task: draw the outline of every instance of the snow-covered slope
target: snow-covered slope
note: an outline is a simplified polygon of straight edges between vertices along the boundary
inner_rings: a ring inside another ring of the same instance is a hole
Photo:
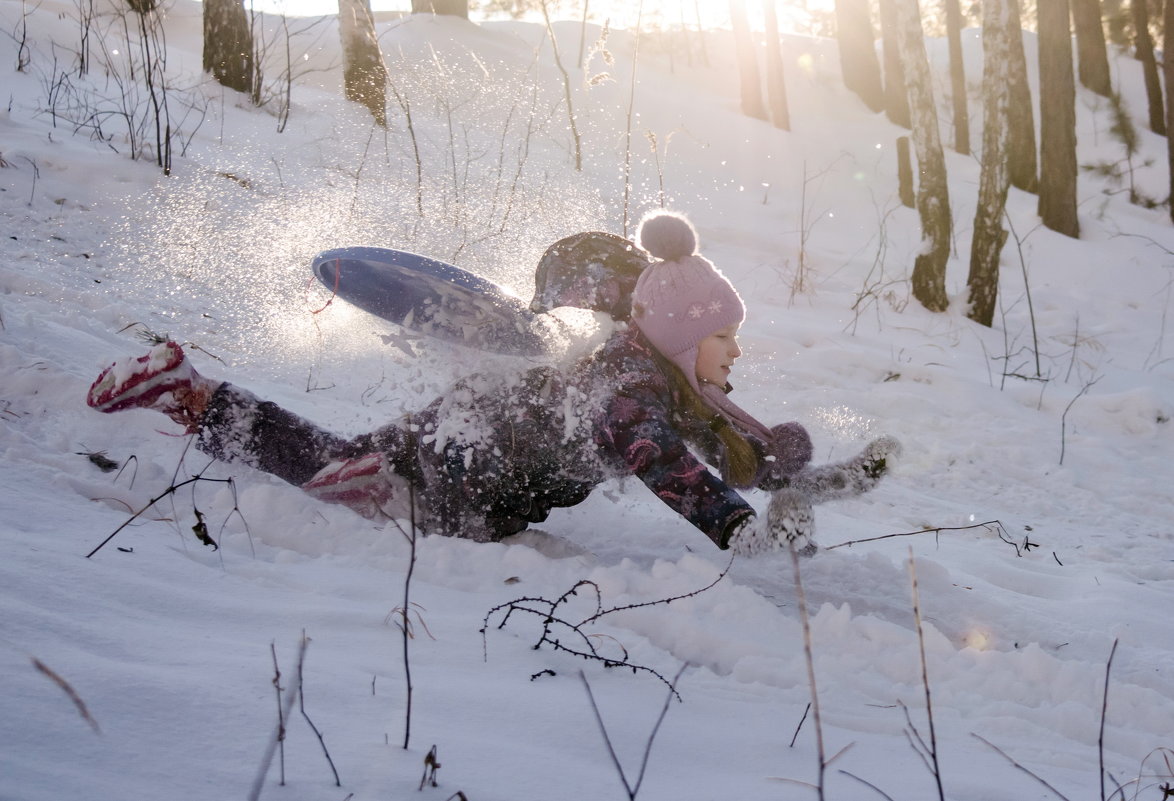
[[[416,793],[432,745],[442,766],[421,798],[508,799],[624,797],[579,671],[584,675],[628,780],[634,784],[667,691],[652,673],[611,669],[542,647],[540,617],[489,611],[518,597],[554,600],[585,578],[615,611],[586,629],[602,649],[671,679],[687,663],[650,753],[640,799],[770,798],[811,796],[819,761],[795,572],[783,555],[738,562],[709,590],[729,560],[633,481],[607,486],[514,544],[481,545],[435,537],[420,541],[411,586],[411,732],[405,751],[405,659],[392,612],[405,601],[406,539],[244,467],[209,464],[165,418],[145,411],[101,416],[84,407],[88,384],[112,358],[141,351],[144,327],[187,342],[201,371],[239,383],[342,432],[359,433],[428,400],[464,371],[517,366],[418,342],[413,357],[381,339],[396,332],[309,285],[309,260],[318,250],[353,244],[403,247],[455,260],[526,295],[538,254],[558,237],[590,227],[621,231],[661,197],[696,221],[703,251],[735,281],[750,307],[736,379],[739,401],[766,421],[798,420],[812,431],[819,460],[844,459],[880,432],[902,439],[905,457],[871,496],[818,508],[818,539],[827,549],[801,566],[819,698],[828,797],[893,797],[935,799],[938,789],[906,731],[930,741],[919,648],[925,649],[942,780],[948,799],[1043,798],[1052,794],[1011,759],[1074,801],[1101,791],[1100,759],[1125,798],[1157,798],[1174,750],[1174,505],[1171,501],[1174,398],[1174,236],[1166,212],[1131,206],[1110,180],[1082,174],[1079,242],[1040,228],[1032,197],[1012,190],[998,320],[989,331],[966,320],[962,307],[978,161],[947,153],[957,243],[947,280],[955,306],[933,315],[909,298],[908,274],[921,237],[915,213],[896,204],[894,139],[903,133],[842,90],[832,43],[793,36],[785,41],[793,133],[737,115],[730,41],[713,34],[710,67],[691,66],[654,36],[642,40],[631,134],[632,193],[626,216],[623,179],[633,37],[611,33],[612,79],[587,88],[573,72],[584,169],[576,171],[559,75],[540,27],[417,18],[379,25],[398,97],[412,110],[413,131],[393,95],[388,133],[340,98],[336,32],[325,22],[295,41],[294,55],[313,68],[295,82],[288,126],[199,75],[199,6],[179,2],[166,21],[174,108],[194,106],[168,178],[148,160],[131,161],[123,132],[108,122],[103,143],[50,112],[78,33],[74,4],[0,2],[0,57],[7,98],[0,124],[0,574],[0,799],[248,798],[276,725],[275,658],[288,694],[304,635],[303,699],[342,781],[338,788],[320,743],[298,710],[287,723],[283,789],[277,759],[267,774],[264,797],[380,799]],[[1081,163],[1120,160],[1105,105],[1082,91],[1078,103]],[[1135,179],[1146,194],[1163,195],[1165,141],[1143,129]],[[1135,118],[1144,120],[1139,66],[1121,55],[1113,67]],[[152,499],[194,474],[207,478],[171,493],[89,558],[85,556]],[[594,613],[595,594],[586,587],[557,610],[572,625]],[[982,56],[975,34],[967,37],[970,81],[977,93]],[[192,533],[198,508],[220,550],[203,547]],[[69,84],[114,93],[99,68]],[[577,47],[578,27],[559,27],[564,57]],[[84,454],[99,452],[125,466],[106,474]],[[924,637],[915,623],[911,557]],[[16,73],[23,40],[32,62]]]

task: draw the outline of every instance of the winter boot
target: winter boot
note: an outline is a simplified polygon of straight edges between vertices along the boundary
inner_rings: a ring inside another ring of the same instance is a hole
[[[169,341],[155,346],[148,354],[135,358],[127,358],[114,363],[103,371],[88,390],[87,401],[89,406],[106,414],[131,408],[145,408],[162,412],[191,432],[195,431],[212,395],[221,384],[198,374],[188,361],[179,344]]]
[[[345,505],[366,519],[410,519],[412,511],[410,488],[406,480],[394,473],[384,453],[376,452],[359,457],[332,462],[322,469],[300,488],[319,501]]]

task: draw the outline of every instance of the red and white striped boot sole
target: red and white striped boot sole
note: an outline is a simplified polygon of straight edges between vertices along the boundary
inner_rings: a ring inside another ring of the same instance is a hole
[[[345,505],[365,518],[374,519],[381,516],[391,518],[406,518],[410,512],[406,482],[392,471],[385,454],[378,452],[329,464],[302,486],[303,490],[315,498],[324,502]]]
[[[131,408],[148,408],[166,411],[172,398],[167,396],[179,390],[191,390],[193,373],[181,347],[176,342],[165,342],[156,346],[146,355],[116,362],[102,372],[92,385],[87,395],[87,404],[98,411],[109,413]]]

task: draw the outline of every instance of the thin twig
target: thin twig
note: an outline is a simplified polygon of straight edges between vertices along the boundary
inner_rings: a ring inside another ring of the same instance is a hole
[[[574,145],[575,167],[576,171],[582,171],[582,151],[581,138],[577,127],[575,113],[572,100],[572,89],[569,75],[562,63],[557,43],[557,39],[550,18],[547,0],[540,0],[540,8],[543,14],[547,33],[551,42],[553,55],[556,66],[562,76],[570,129],[572,134]]]
[[[617,612],[626,611],[652,606],[664,605],[674,601],[696,596],[707,591],[717,585],[728,573],[733,564],[733,556],[726,566],[711,583],[700,588],[680,595],[667,598],[612,607],[606,610],[599,611],[585,620],[584,624],[593,622],[600,618]]]
[[[268,743],[260,764],[248,797],[248,801],[257,801],[263,788],[264,780],[278,746],[279,738],[283,733],[283,727],[279,726],[275,731]],[[287,720],[291,710],[300,690],[300,686],[296,684],[293,689],[287,693],[283,709],[278,719]],[[308,642],[304,637],[299,646],[298,664],[301,664]]]
[[[605,667],[624,667],[636,672],[647,672],[656,677],[678,696],[670,680],[652,668],[630,662],[627,650],[613,638],[608,638],[619,646],[621,655],[617,658],[602,655],[596,644],[596,637],[583,631],[585,626],[613,613],[646,607],[669,604],[675,601],[697,596],[713,587],[726,576],[733,562],[732,557],[725,569],[709,584],[696,590],[667,598],[612,607],[603,609],[601,590],[595,582],[585,579],[579,581],[555,600],[538,597],[523,597],[495,606],[486,613],[480,632],[483,638],[483,654],[487,660],[487,634],[491,618],[500,613],[501,619],[496,628],[503,629],[514,612],[524,612],[542,619],[542,631],[534,649],[546,644],[559,651],[583,658],[602,662]],[[571,622],[557,615],[559,608],[577,596],[581,587],[593,591],[596,599],[595,612],[577,623]],[[582,649],[567,645],[551,631],[558,626],[577,637]]]
[[[1106,801],[1104,746],[1105,725],[1107,714],[1111,667],[1118,645],[1119,639],[1115,639],[1112,646],[1106,665],[1104,686],[1098,743],[1098,751],[1100,778],[1101,801]]]
[[[799,557],[793,543],[789,543],[789,549],[792,561],[795,587],[804,639],[804,651],[811,696],[811,704],[817,749],[818,771],[817,793],[820,801],[824,801],[825,796],[824,777],[826,765],[819,700],[814,667],[811,631],[805,595],[802,584]]]
[[[632,69],[626,118],[625,142],[624,181],[622,230],[624,236],[628,237],[630,199],[631,191],[631,141],[632,123],[635,101],[635,92],[637,84],[637,70],[639,62],[639,50],[643,8],[644,2],[640,0],[637,11],[635,38],[633,48]]]
[[[847,771],[841,769],[839,773],[855,780],[868,787],[876,792],[888,801],[895,801],[890,796],[873,784]]]
[[[949,531],[961,531],[979,528],[989,528],[993,527],[998,531],[1005,531],[1002,523],[998,519],[986,522],[964,526],[948,527],[936,527],[907,532],[896,533],[848,541],[825,547],[825,551],[843,547],[850,547],[857,544],[882,540],[899,537],[904,537],[932,533],[938,534]]]
[[[158,502],[171,495],[183,487],[201,481],[231,484],[233,479],[215,479],[202,477],[202,473],[191,477],[177,484],[173,482],[164,492],[152,499],[117,528],[107,537],[85,556],[88,560],[115,537],[119,533],[137,519]]]
[[[409,561],[404,581],[402,616],[402,649],[406,689],[405,722],[403,749],[408,750],[410,741],[413,687],[412,682],[409,649],[409,641],[411,637],[410,621],[408,615],[411,608],[410,589],[417,555],[416,550],[418,535],[416,516],[415,484],[409,480],[408,489],[410,534],[405,533],[409,543]]]
[[[1089,391],[1101,378],[1097,377],[1086,383],[1079,392],[1067,405],[1062,415],[1061,422],[1061,449],[1059,463],[1062,467],[1064,461],[1066,446],[1066,419],[1067,415],[1075,403]]]
[[[1124,801],[1125,797],[1125,788],[1131,785],[1136,785],[1133,797],[1135,801],[1142,786],[1142,779],[1174,778],[1174,751],[1164,747],[1154,749],[1141,760],[1137,777],[1131,780],[1123,785],[1119,784],[1117,789],[1107,797],[1111,801],[1119,796]],[[1161,755],[1165,764],[1165,774],[1156,772],[1148,776],[1144,772],[1146,763],[1155,755]],[[1157,787],[1163,793],[1161,801],[1174,797],[1174,784],[1168,781]],[[1154,785],[1148,784],[1146,788]]]
[[[643,782],[652,747],[659,730],[666,716],[671,701],[677,694],[675,689],[676,685],[689,663],[682,664],[673,679],[661,710],[646,742],[639,772],[634,786],[630,784],[613,746],[605,724],[586,675],[580,670],[579,675],[587,692],[592,709],[610,757],[621,779],[630,801],[634,801]]]
[[[666,696],[660,713],[646,743],[639,773],[634,790],[637,794],[644,779],[647,766],[653,743],[665,718],[675,692],[668,692]],[[674,689],[689,663],[685,662],[681,665],[671,684]]]
[[[945,801],[937,749],[936,735],[932,707],[931,689],[928,674],[927,662],[917,579],[913,550],[909,548],[909,570],[911,578],[914,616],[917,629],[921,667],[921,672],[925,698],[930,741],[928,748],[929,756],[932,762],[933,773],[940,801]]]
[[[898,701],[898,705],[903,710],[907,725],[904,733],[911,748],[921,760],[927,771],[932,774],[933,768],[928,755],[929,749],[920,732],[912,720],[908,707],[902,701]]]
[[[811,703],[809,702],[806,707],[802,717],[797,726],[794,733],[789,747],[793,748],[803,724],[805,721],[811,709]]]
[[[100,734],[101,730],[96,720],[92,717],[84,701],[74,688],[61,676],[35,657],[30,657],[33,665],[37,670],[56,684],[69,698],[82,718],[90,725],[94,732]]]
[[[275,674],[272,682],[275,688],[276,694],[278,720],[277,739],[279,746],[280,786],[285,786],[284,743],[286,732],[282,706],[282,688],[280,682],[281,676],[276,653],[275,643],[271,642],[271,650],[274,666]]]
[[[436,775],[441,765],[438,760],[438,752],[437,747],[434,743],[424,759],[424,770],[418,790],[422,791],[426,785],[430,783],[434,787],[438,786]]]
[[[323,736],[305,711],[303,671],[305,649],[309,641],[303,629],[302,636],[302,644],[297,665],[299,708],[301,714],[316,736],[321,746],[327,761],[332,771],[337,787],[341,787],[341,782],[337,771],[325,743]]]
[[[634,793],[616,753],[599,709],[588,681],[583,671],[579,671],[579,675],[587,693],[596,721],[604,740],[609,756],[621,779],[630,801],[636,797]]]
[[[976,733],[971,732],[971,735],[992,749],[1007,760],[1014,767],[1027,774],[1064,801],[1070,801],[1067,797],[1049,783],[1027,768],[992,743]]]
[[[1021,269],[1025,286],[1025,290],[1033,341],[1033,349],[1035,360],[1037,378],[1042,377],[1042,371],[1040,363],[1040,353],[1036,320],[1027,270],[1026,261],[1023,250],[1023,243],[1015,230],[1011,216],[1004,207],[1003,213],[1012,235],[1016,242]]]

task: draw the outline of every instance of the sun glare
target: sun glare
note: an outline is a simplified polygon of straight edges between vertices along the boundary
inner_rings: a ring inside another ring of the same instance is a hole
[[[984,628],[980,627],[974,627],[965,634],[963,638],[963,643],[964,647],[968,647],[979,651],[988,650],[991,646],[992,637],[990,632]]]
[[[728,30],[731,26],[729,0],[694,0],[688,3],[677,0],[644,0],[643,5],[629,0],[590,0],[583,2],[561,3],[551,11],[555,20],[581,20],[585,5],[589,22],[600,25],[606,22],[614,29],[634,29],[638,18],[645,29],[682,27],[707,30]],[[263,12],[303,16],[333,15],[337,13],[337,0],[250,0],[252,8]],[[798,28],[814,13],[831,10],[832,0],[784,0],[775,4],[780,28],[784,32]],[[377,12],[409,12],[411,5],[410,0],[372,0],[372,9]],[[761,31],[764,27],[762,3],[746,2],[750,27]],[[471,18],[476,22],[484,18],[476,0],[470,0]],[[541,21],[540,13],[532,10],[521,18],[533,22]],[[499,13],[493,19],[503,18]]]

